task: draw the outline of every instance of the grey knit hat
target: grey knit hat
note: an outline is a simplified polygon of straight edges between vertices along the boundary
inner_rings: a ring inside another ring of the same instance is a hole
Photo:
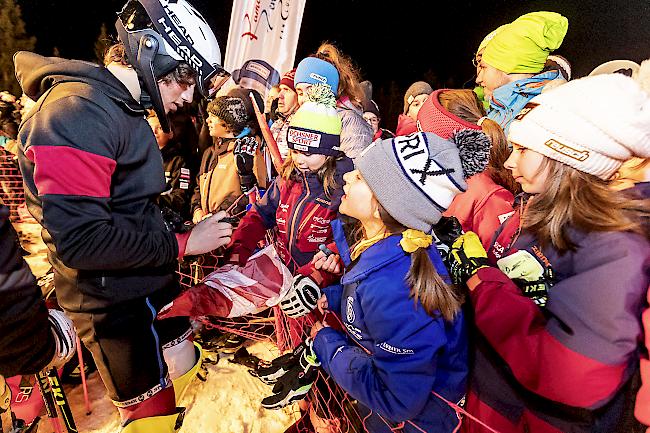
[[[486,169],[490,151],[490,140],[482,131],[465,129],[456,132],[449,142],[432,133],[417,133],[385,140],[375,140],[355,161],[356,166],[381,205],[393,218],[406,227],[429,233],[457,194],[464,192],[467,187],[466,179]]]
[[[407,114],[409,108],[414,99],[418,96],[423,94],[430,95],[433,91],[432,87],[427,83],[423,81],[417,81],[412,84],[407,90],[404,96],[404,107],[403,114]]]

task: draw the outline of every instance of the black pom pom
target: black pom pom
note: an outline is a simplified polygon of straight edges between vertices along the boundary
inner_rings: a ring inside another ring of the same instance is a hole
[[[482,131],[469,129],[463,129],[455,132],[450,140],[455,143],[458,149],[464,175],[466,179],[485,170],[489,161],[491,143],[489,138]]]

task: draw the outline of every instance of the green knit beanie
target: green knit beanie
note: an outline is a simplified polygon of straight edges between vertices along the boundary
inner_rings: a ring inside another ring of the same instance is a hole
[[[499,29],[492,39],[488,41],[481,59],[487,64],[506,73],[538,73],[542,71],[549,53],[559,48],[568,30],[568,19],[561,15],[553,12],[534,12],[522,16]]]

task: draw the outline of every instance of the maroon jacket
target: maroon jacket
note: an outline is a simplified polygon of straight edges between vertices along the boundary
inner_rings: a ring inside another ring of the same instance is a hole
[[[499,432],[596,432],[631,431],[624,423],[632,419],[634,392],[632,383],[639,370],[638,344],[642,334],[640,316],[649,283],[650,246],[643,236],[624,232],[599,232],[585,233],[567,226],[568,233],[577,246],[577,250],[560,254],[551,247],[542,248],[536,238],[528,232],[518,234],[520,215],[518,211],[502,225],[489,252],[491,262],[519,251],[526,251],[544,270],[544,278],[548,283],[545,306],[540,306],[501,271],[492,267],[479,270],[480,284],[470,294],[478,332],[468,405],[468,411]],[[479,432],[488,431],[468,420],[464,431]]]

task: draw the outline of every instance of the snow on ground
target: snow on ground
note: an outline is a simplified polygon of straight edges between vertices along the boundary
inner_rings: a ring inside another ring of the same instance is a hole
[[[208,375],[205,383],[197,379],[187,389],[179,404],[187,409],[181,433],[281,433],[299,418],[297,406],[289,407],[279,410],[267,410],[261,407],[260,401],[271,393],[271,386],[265,385],[258,379],[250,375],[246,367],[228,362],[230,356],[222,356],[217,365],[207,364]],[[96,371],[88,379],[88,389],[93,413],[86,415],[83,393],[83,388],[66,386],[65,390],[71,406],[79,433],[113,433],[119,431],[119,415],[107,396],[103,384]],[[40,227],[33,219],[15,225],[23,246],[30,254],[26,259],[36,277],[44,275],[50,267],[47,257],[47,249],[40,236]],[[277,349],[270,342],[256,342],[248,347],[249,352],[263,359],[270,360],[279,355]],[[37,433],[51,433],[52,429],[44,413]]]
[[[205,382],[196,379],[187,390],[180,403],[187,411],[180,433],[281,433],[298,419],[298,408],[290,407],[281,410],[267,410],[261,407],[260,401],[269,394],[272,388],[249,374],[246,367],[228,362],[229,357],[222,356],[217,365],[207,365],[208,375]],[[119,415],[106,395],[99,375],[95,371],[88,380],[89,394],[92,406],[92,413],[87,416],[85,410],[82,386],[66,387],[66,393],[71,405],[76,424],[80,433],[113,433],[119,431]],[[271,360],[277,350],[268,342],[257,342],[248,347],[249,353]],[[41,422],[37,433],[52,433],[49,421],[45,418]]]
[[[20,223],[13,224],[18,235],[22,246],[30,255],[25,258],[33,274],[38,278],[46,274],[50,267],[47,257],[47,248],[41,237],[41,226],[35,220],[30,218]]]

